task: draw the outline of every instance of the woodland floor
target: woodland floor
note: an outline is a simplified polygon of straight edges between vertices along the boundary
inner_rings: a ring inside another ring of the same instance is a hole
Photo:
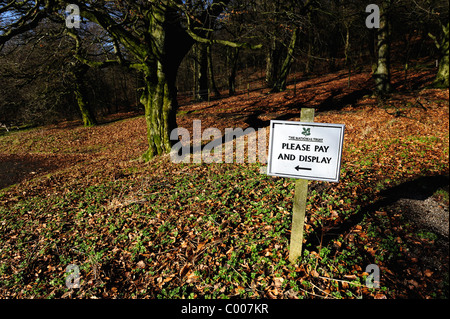
[[[381,105],[371,96],[372,82],[369,72],[353,73],[349,81],[347,71],[303,79],[283,93],[267,94],[267,90],[257,90],[207,102],[181,105],[178,114],[178,125],[192,131],[192,120],[200,119],[203,130],[212,126],[224,132],[226,128],[267,127],[271,119],[298,120],[301,107],[315,107],[317,122],[346,124],[340,183],[310,182],[303,254],[296,264],[289,264],[288,257],[294,180],[261,175],[261,163],[204,164],[174,164],[167,155],[145,164],[136,160],[146,149],[146,130],[144,117],[134,114],[121,114],[104,119],[103,124],[92,128],[81,127],[77,121],[2,134],[0,140],[0,298],[364,298],[449,298],[448,212],[449,158],[449,89],[421,89],[432,82],[434,70],[418,69],[410,71],[408,83],[403,80],[403,72],[393,73],[395,93]],[[68,289],[65,283],[69,263],[80,267],[80,288]],[[367,267],[371,263],[380,267],[380,288],[366,287]]]

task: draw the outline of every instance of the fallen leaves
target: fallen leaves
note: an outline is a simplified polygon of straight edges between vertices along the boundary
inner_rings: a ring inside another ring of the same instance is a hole
[[[427,277],[431,277],[432,276],[434,272],[429,269],[427,269],[424,271],[424,275]]]
[[[280,277],[277,277],[273,278],[273,284],[276,289],[277,289],[281,288],[283,283],[285,280],[284,278]]]
[[[403,106],[416,94],[433,100],[448,98],[448,90],[426,90],[408,93],[391,102],[402,109],[402,116],[394,118],[383,109],[375,106],[375,99],[366,97],[348,106],[336,105],[336,110],[323,112],[321,104],[332,88],[343,86],[344,90],[336,97],[337,101],[354,91],[346,88],[346,79],[329,75],[304,82],[296,88],[303,92],[294,97],[288,93],[219,100],[214,108],[206,103],[182,106],[181,110],[200,111],[179,118],[179,126],[191,129],[193,118],[201,119],[203,128],[247,127],[253,123],[268,124],[269,120],[279,117],[294,120],[299,118],[298,105],[317,107],[317,122],[346,123],[346,135],[341,183],[333,185],[311,181],[305,228],[304,253],[299,264],[291,265],[287,263],[293,190],[291,180],[262,177],[257,165],[240,164],[204,165],[175,165],[167,159],[159,158],[145,165],[129,161],[145,150],[145,121],[141,117],[93,128],[50,128],[41,130],[37,144],[26,144],[36,136],[32,130],[20,136],[26,143],[13,143],[13,137],[1,138],[1,163],[18,163],[18,168],[28,173],[25,182],[10,189],[1,197],[0,258],[2,265],[0,297],[131,298],[239,297],[248,298],[390,298],[425,297],[443,292],[439,285],[443,271],[424,264],[420,252],[431,252],[435,243],[419,240],[402,219],[402,214],[381,207],[370,213],[363,208],[379,200],[380,191],[415,176],[448,172],[448,106],[438,101],[426,105],[427,110]],[[64,291],[65,267],[69,262],[82,266],[82,284],[79,291]],[[383,292],[364,287],[365,267],[375,262],[380,266]],[[57,146],[60,154],[26,154],[50,149]],[[363,73],[351,79],[363,86],[369,75]],[[41,160],[41,165],[26,167]],[[39,175],[52,170],[51,176]]]
[[[142,261],[140,261],[136,264],[137,268],[144,269],[145,269],[146,265],[144,261],[140,260]]]
[[[188,272],[190,269],[192,265],[188,263],[184,265],[181,269],[179,273],[180,278],[181,277],[184,277]]]

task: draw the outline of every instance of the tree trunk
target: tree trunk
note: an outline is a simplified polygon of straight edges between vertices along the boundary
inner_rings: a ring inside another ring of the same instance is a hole
[[[314,61],[312,57],[313,53],[312,52],[313,44],[310,42],[308,42],[307,56],[305,68],[305,74],[307,75],[311,74],[314,68]]]
[[[231,96],[235,94],[236,90],[236,78],[238,62],[239,52],[239,48],[228,48],[227,60],[229,69],[228,85],[229,89],[229,95]]]
[[[376,43],[375,45],[376,39],[376,30],[378,29],[369,29],[369,34],[368,41],[369,39],[368,47],[371,65],[372,74],[373,73],[375,73],[377,68],[377,62]]]
[[[307,57],[305,67],[305,74],[307,75],[311,74],[314,68],[313,51],[314,39],[311,28],[309,28],[308,31],[308,42]],[[311,12],[308,12],[307,17],[309,25],[311,25]]]
[[[271,45],[268,51],[266,61],[266,75],[265,80],[267,85],[272,88],[274,85],[278,76],[280,57],[281,50],[280,45],[275,35],[273,35],[271,39]]]
[[[84,64],[76,63],[73,71],[72,71],[75,81],[74,92],[78,107],[80,111],[82,117],[83,125],[86,127],[94,126],[97,125],[97,121],[95,117],[94,113],[86,97],[86,92],[85,87],[83,81],[85,75],[89,68],[88,66]]]
[[[373,75],[375,83],[375,90],[376,94],[381,96],[390,92],[391,91],[390,76],[390,29],[389,12],[390,0],[385,0],[382,4],[380,8],[380,28],[378,29],[377,40],[377,49],[378,53],[377,62],[377,67]]]
[[[348,66],[349,60],[350,43],[349,39],[350,40],[349,26],[347,24],[346,27],[346,35],[345,40],[344,53],[345,59],[344,57],[344,62],[345,66]]]
[[[329,56],[328,63],[328,68],[329,72],[335,72],[337,69],[336,62],[338,54],[339,46],[339,33],[334,30],[333,29],[330,39],[329,38],[330,43],[328,47],[328,58]]]
[[[207,100],[208,96],[208,74],[207,76],[208,69],[207,48],[207,44],[198,43],[194,46],[195,56],[195,75],[196,79],[195,84],[196,82],[195,91],[195,100],[199,101],[203,101]]]
[[[163,66],[161,62],[157,62],[156,72],[149,68],[144,77],[145,85],[144,91],[141,97],[141,102],[144,106],[147,131],[148,150],[142,156],[143,161],[148,161],[157,155],[161,155],[165,153],[170,153],[173,142],[170,139],[170,132],[177,127],[176,120],[176,111],[178,107],[177,98],[177,92],[175,82],[176,78],[177,68],[167,68]]]
[[[345,57],[344,62],[345,66],[347,66],[348,70],[348,74],[347,87],[350,88],[351,78],[352,64],[351,60],[349,56],[350,48],[350,34],[349,27],[350,26],[346,25],[346,35],[345,40],[344,53]]]
[[[432,37],[439,51],[439,61],[437,74],[433,84],[434,87],[445,88],[449,88],[449,22],[448,21],[446,25],[442,23],[441,27],[442,31],[441,36],[439,41],[433,36],[430,33],[430,37]]]
[[[74,91],[78,106],[82,116],[83,125],[86,127],[94,126],[97,125],[97,122],[88,102],[85,97],[86,96],[82,93],[82,89],[79,84],[75,84],[76,87]]]
[[[291,39],[287,52],[287,55],[284,61],[280,71],[280,74],[276,82],[271,91],[272,93],[275,92],[280,92],[285,90],[286,88],[287,83],[287,79],[290,69],[292,62],[294,52],[298,39],[299,35],[299,31],[297,27],[293,33]]]
[[[216,85],[215,79],[214,76],[214,71],[213,66],[211,49],[211,45],[208,45],[207,48],[207,57],[208,73],[209,85],[210,91],[212,91],[215,97],[219,97],[220,95],[220,93]]]
[[[409,60],[410,50],[411,34],[407,34],[403,36],[404,46],[404,81],[405,87],[410,88],[408,81]]]
[[[150,28],[149,27],[152,38],[151,45],[151,51],[142,53],[144,57],[146,53],[148,58],[136,68],[141,71],[145,85],[140,101],[144,106],[147,131],[148,150],[140,157],[146,162],[158,155],[166,154],[170,153],[172,145],[177,141],[170,141],[170,135],[173,129],[177,128],[176,119],[176,114],[178,106],[177,97],[176,78],[181,61],[191,48],[195,42],[173,24],[169,23],[172,12],[166,7],[157,7],[150,13],[152,16]]]
[[[331,72],[335,72],[337,68],[336,65],[337,50],[337,46],[335,40],[332,40],[332,42],[330,46],[329,52],[328,67],[328,71]]]

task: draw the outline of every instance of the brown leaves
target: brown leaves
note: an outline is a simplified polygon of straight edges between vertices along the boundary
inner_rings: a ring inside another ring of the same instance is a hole
[[[281,288],[283,283],[285,280],[284,278],[280,277],[277,277],[273,278],[273,284],[276,289],[280,289]]]
[[[427,269],[424,271],[424,275],[427,277],[431,277],[432,276],[434,272],[429,269]]]
[[[179,273],[180,278],[181,277],[184,277],[188,272],[190,269],[192,265],[190,263],[186,263],[181,269]]]
[[[20,134],[21,143],[15,142],[13,135],[0,141],[2,172],[8,172],[15,166],[27,181],[9,190],[1,198],[1,206],[7,207],[0,223],[2,244],[1,261],[6,267],[1,277],[13,287],[16,279],[24,283],[23,292],[0,286],[0,297],[46,296],[54,290],[57,297],[182,297],[321,298],[367,298],[426,297],[441,280],[441,271],[423,262],[421,252],[433,252],[433,242],[418,239],[398,214],[382,207],[373,212],[363,209],[378,200],[380,189],[392,187],[407,178],[448,171],[448,104],[434,100],[448,98],[448,90],[411,92],[389,101],[402,109],[402,116],[394,118],[376,104],[375,98],[363,97],[351,105],[333,105],[340,110],[323,112],[323,103],[333,90],[343,89],[333,98],[337,101],[354,92],[341,72],[303,81],[296,89],[303,94],[294,95],[290,92],[266,95],[253,91],[249,99],[238,96],[209,103],[182,106],[181,111],[197,111],[177,118],[179,126],[192,130],[192,119],[202,119],[202,128],[215,127],[222,131],[229,127],[247,127],[253,123],[263,124],[274,118],[299,119],[298,105],[317,108],[317,122],[346,123],[342,177],[340,184],[310,183],[316,195],[309,198],[305,227],[304,247],[309,251],[300,264],[288,267],[287,263],[293,193],[291,181],[268,178],[250,173],[256,168],[246,164],[200,165],[178,165],[165,158],[158,158],[145,165],[130,161],[145,150],[145,120],[141,117],[88,129],[71,127],[49,128]],[[81,290],[62,295],[64,268],[69,261],[83,266]],[[365,268],[371,262],[380,266],[382,286],[388,288],[382,292],[364,287]],[[431,99],[424,110],[405,106],[414,96]],[[363,73],[352,76],[352,83],[364,88],[371,75]],[[44,172],[54,171],[50,177],[36,178]],[[41,153],[52,149],[58,149],[58,154]],[[52,171],[68,165],[70,170]],[[39,156],[25,153],[41,152]]]
[[[136,264],[137,268],[144,269],[145,269],[146,265],[144,261],[140,260],[142,261],[140,261]]]

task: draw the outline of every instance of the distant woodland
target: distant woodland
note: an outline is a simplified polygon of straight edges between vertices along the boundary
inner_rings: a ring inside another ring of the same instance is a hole
[[[304,0],[182,1],[174,0],[152,1],[58,1],[54,0],[20,1],[0,1],[0,123],[7,128],[47,124],[66,119],[81,119],[84,126],[93,126],[106,114],[134,111],[145,113],[149,148],[142,156],[147,160],[171,150],[170,132],[177,127],[176,116],[179,103],[215,99],[245,91],[267,88],[272,92],[284,91],[289,81],[299,81],[310,76],[343,70],[354,72],[370,69],[372,73],[374,94],[381,99],[395,92],[390,84],[391,68],[402,69],[406,83],[409,71],[415,68],[435,68],[436,76],[433,86],[448,88],[449,64],[449,29],[448,2],[444,0],[392,0],[372,1],[380,11],[378,27],[369,28],[367,22],[373,26],[378,12],[366,10],[370,2],[357,0]],[[291,75],[301,74],[300,78]]]

